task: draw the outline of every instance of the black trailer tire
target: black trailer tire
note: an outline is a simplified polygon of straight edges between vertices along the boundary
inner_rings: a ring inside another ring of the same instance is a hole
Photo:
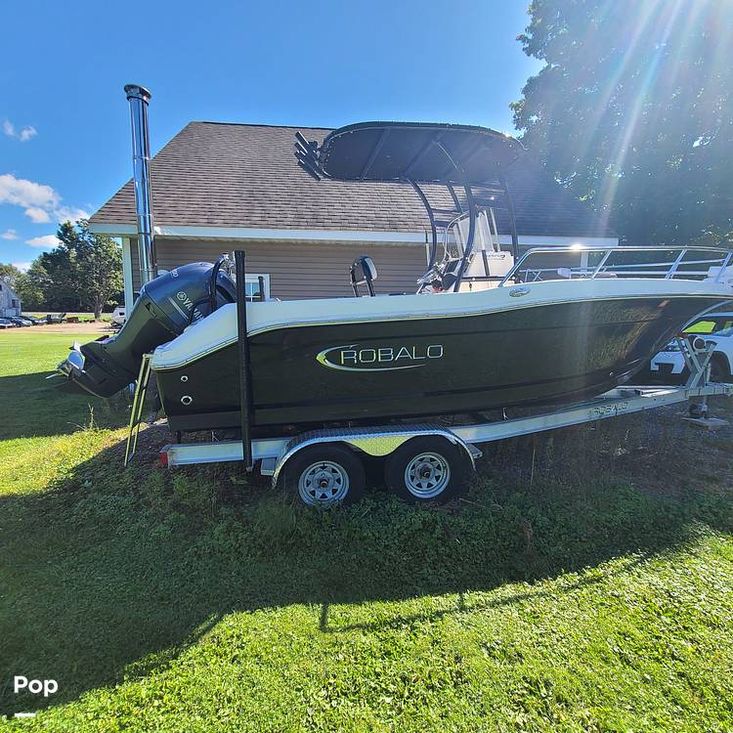
[[[472,471],[471,462],[464,449],[444,438],[436,436],[421,436],[409,440],[388,456],[385,462],[385,483],[388,489],[406,501],[419,504],[432,502],[444,503],[454,498],[462,491]]]
[[[283,468],[282,483],[284,489],[301,500],[306,506],[329,507],[337,504],[346,505],[356,502],[363,494],[366,482],[364,466],[355,452],[340,445],[314,445],[304,448],[288,460]]]

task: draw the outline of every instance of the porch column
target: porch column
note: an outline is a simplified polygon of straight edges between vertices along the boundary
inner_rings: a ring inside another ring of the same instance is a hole
[[[131,241],[129,237],[122,237],[122,265],[123,275],[124,303],[126,311],[126,315],[129,315],[134,303],[133,274],[131,252]]]

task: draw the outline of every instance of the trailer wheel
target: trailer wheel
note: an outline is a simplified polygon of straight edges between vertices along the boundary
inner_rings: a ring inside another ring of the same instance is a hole
[[[303,449],[287,461],[283,469],[283,485],[286,490],[297,494],[301,501],[306,505],[324,507],[340,504],[349,504],[359,500],[364,490],[366,481],[364,468],[359,458],[353,451],[338,445],[314,445]]]
[[[388,456],[385,462],[385,482],[388,488],[403,499],[415,503],[437,502],[442,503],[454,498],[463,488],[470,474],[471,468],[469,460],[461,448],[440,437],[427,436],[412,438]]]

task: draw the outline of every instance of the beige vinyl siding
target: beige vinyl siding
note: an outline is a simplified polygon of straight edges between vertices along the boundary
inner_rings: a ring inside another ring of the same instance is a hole
[[[349,267],[356,257],[367,254],[373,258],[378,271],[375,289],[377,293],[414,292],[416,288],[416,278],[424,271],[426,264],[426,247],[411,245],[394,245],[315,243],[210,241],[169,239],[159,237],[156,241],[158,265],[162,269],[169,269],[192,262],[201,261],[213,262],[219,254],[239,248],[245,249],[247,272],[253,274],[268,273],[270,277],[271,296],[285,300],[345,296],[353,295],[349,283]],[[139,274],[137,244],[133,239],[131,247],[134,289],[139,289]]]

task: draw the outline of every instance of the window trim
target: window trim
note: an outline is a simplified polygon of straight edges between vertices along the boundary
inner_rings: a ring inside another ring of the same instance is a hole
[[[245,286],[251,283],[257,285],[259,282],[259,277],[262,277],[264,282],[265,296],[265,300],[269,300],[271,298],[270,273],[247,273],[245,276]],[[245,288],[246,301],[253,302],[250,296],[247,296]]]

